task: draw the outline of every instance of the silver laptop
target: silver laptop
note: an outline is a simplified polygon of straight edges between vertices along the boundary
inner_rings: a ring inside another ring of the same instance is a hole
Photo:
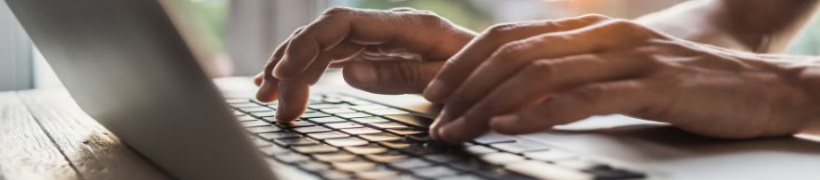
[[[558,127],[554,130],[522,136],[506,136],[492,133],[458,147],[442,145],[428,139],[426,129],[435,113],[435,108],[417,96],[379,96],[332,84],[317,84],[306,113],[293,125],[276,124],[272,120],[277,104],[258,102],[248,98],[252,92],[223,95],[204,73],[159,1],[142,0],[6,0],[16,16],[79,105],[90,115],[122,139],[129,146],[177,178],[190,179],[441,179],[458,180],[481,179],[820,179],[820,145],[807,138],[781,138],[741,141],[726,141],[693,136],[665,125],[616,115],[594,117],[580,122]]]

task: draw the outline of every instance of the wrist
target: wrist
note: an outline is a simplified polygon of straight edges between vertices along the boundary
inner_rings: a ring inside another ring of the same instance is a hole
[[[752,61],[764,64],[768,67],[772,68],[785,80],[794,87],[798,89],[801,94],[795,96],[803,96],[806,103],[811,112],[806,112],[806,116],[803,123],[804,124],[802,132],[807,132],[820,135],[820,57],[793,56],[773,55],[755,55]]]

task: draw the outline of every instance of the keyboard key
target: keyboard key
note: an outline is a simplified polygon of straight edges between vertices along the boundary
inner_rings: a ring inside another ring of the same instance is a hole
[[[400,135],[411,135],[424,134],[425,132],[421,130],[410,128],[397,128],[393,129],[387,129],[388,132],[391,132]]]
[[[335,104],[339,104],[344,102],[344,101],[338,98],[326,98],[322,99],[323,104],[324,103]]]
[[[356,172],[355,175],[357,178],[362,179],[372,180],[379,179],[386,179],[398,176],[399,174],[398,172],[390,170],[373,170],[371,171],[364,171]]]
[[[278,139],[274,140],[274,143],[279,144],[277,145],[288,147],[292,146],[309,145],[316,145],[320,143],[305,137],[299,137],[301,138],[296,138]]]
[[[364,127],[360,127],[362,128],[355,128],[345,129],[341,129],[341,131],[342,131],[349,134],[357,135],[370,134],[381,133],[381,131],[375,129]]]
[[[306,154],[325,153],[337,152],[339,148],[329,146],[321,144],[319,145],[302,146],[298,146],[291,148],[298,152]]]
[[[351,172],[364,171],[374,169],[376,166],[376,164],[370,162],[364,161],[353,161],[349,162],[335,162],[331,163],[334,168],[340,171]]]
[[[575,158],[577,159],[564,159],[552,161],[552,163],[556,164],[556,165],[573,169],[581,170],[585,171],[598,170],[602,170],[614,169],[610,166],[605,164],[594,162],[589,160],[581,159]]]
[[[273,158],[278,160],[284,163],[289,163],[287,164],[294,163],[308,161],[309,159],[308,157],[301,154],[291,152],[289,153],[281,153],[273,155]]]
[[[258,112],[249,113],[252,115],[259,117],[271,117],[275,116],[276,112],[272,110],[268,111]]]
[[[380,109],[364,110],[364,112],[365,112],[378,115],[402,115],[409,114],[411,113],[403,110],[402,110],[391,108],[383,108],[385,109]]]
[[[512,136],[508,136],[495,133],[489,133],[475,139],[474,141],[477,143],[483,144],[487,145],[497,143],[507,143],[516,142],[516,139]]]
[[[385,122],[381,123],[370,123],[372,126],[383,129],[396,129],[409,128],[407,127],[409,126],[398,123],[392,122]]]
[[[268,123],[263,121],[257,120],[253,120],[255,121],[250,121],[240,122],[241,126],[246,127],[266,126],[270,126],[272,125]]]
[[[310,119],[310,118],[327,117],[331,115],[319,112],[314,112],[310,113],[306,113],[301,116],[301,118],[305,118]]]
[[[597,179],[641,179],[645,178],[645,175],[640,173],[630,171],[626,170],[616,169],[602,169],[600,170],[596,170],[586,171],[596,177],[594,178]]]
[[[481,180],[486,179],[478,176],[472,175],[466,174],[468,175],[462,175],[446,177],[440,178],[436,180]]]
[[[370,160],[382,163],[387,163],[404,159],[408,158],[408,156],[400,153],[401,152],[395,151],[387,151],[387,152],[376,154],[368,154],[364,157]]]
[[[321,124],[328,123],[342,122],[346,122],[347,120],[336,117],[321,117],[317,118],[313,118],[307,119],[310,121]]]
[[[245,115],[245,113],[240,111],[234,110],[233,109],[232,114],[235,116],[241,116]]]
[[[293,128],[292,130],[296,132],[303,133],[307,134],[307,133],[326,132],[331,131],[333,130],[320,126],[309,126],[305,127]]]
[[[528,143],[516,142],[514,143],[502,143],[492,144],[489,146],[499,149],[503,151],[507,151],[513,153],[522,153],[526,152],[539,151],[548,150],[551,148],[547,146],[542,144],[534,143]]]
[[[252,143],[258,147],[262,147],[269,146],[273,145],[273,144],[265,140],[264,140],[257,138],[252,138]]]
[[[342,107],[336,104],[317,103],[314,104],[312,104],[308,105],[308,108],[316,110],[327,109],[340,107]]]
[[[291,128],[304,127],[311,126],[315,126],[316,124],[310,122],[298,120],[296,121],[294,121],[286,123],[277,123],[277,125],[279,125],[283,127]]]
[[[447,163],[457,161],[462,161],[467,159],[467,157],[459,155],[451,154],[429,154],[431,155],[427,155],[423,156],[424,159],[438,163]]]
[[[388,164],[396,168],[407,170],[424,167],[430,166],[433,164],[429,162],[418,158],[410,158],[412,159],[407,159],[399,161],[395,161]]]
[[[345,152],[336,152],[338,153],[320,154],[316,154],[312,155],[314,158],[320,161],[329,162],[330,162],[351,161],[356,159],[357,157],[353,154],[352,154]]]
[[[345,172],[342,172],[334,170],[329,170],[327,171],[323,171],[320,175],[326,179],[333,180],[347,180],[352,179],[353,176]]]
[[[233,105],[238,104],[242,104],[249,103],[249,100],[247,98],[239,97],[231,97],[226,99],[225,101],[229,104]]]
[[[345,137],[349,137],[349,135],[339,132],[332,131],[332,132],[313,133],[307,134],[307,136],[322,140],[324,139],[341,138]]]
[[[354,128],[363,127],[363,126],[357,123],[349,122],[341,122],[339,123],[332,123],[324,124],[327,126],[334,129],[341,129]]]
[[[365,124],[378,123],[385,122],[389,122],[388,120],[380,117],[365,117],[361,118],[356,118],[350,119],[353,121]]]
[[[239,110],[250,113],[261,112],[265,112],[274,111],[273,109],[263,106],[253,106],[249,107],[244,107],[238,108]]]
[[[332,146],[338,147],[357,146],[365,145],[369,143],[370,142],[354,137],[350,137],[348,138],[328,139],[324,142]]]
[[[254,117],[246,115],[244,115],[236,117],[238,121],[251,121],[258,120]]]
[[[445,166],[433,166],[431,167],[427,167],[411,170],[412,173],[418,176],[426,178],[433,178],[449,176],[455,175],[459,173],[459,171],[450,168]]]
[[[330,166],[326,164],[317,162],[303,162],[296,165],[301,168],[309,171],[318,172],[326,171],[326,170],[330,169]]]
[[[481,159],[487,162],[488,163],[496,165],[503,165],[516,162],[520,162],[526,160],[524,157],[508,153],[488,153],[490,154],[485,154],[481,156]]]
[[[524,153],[523,155],[534,160],[545,161],[552,161],[564,159],[568,159],[577,157],[576,155],[565,151],[552,149],[553,150],[541,151]]]
[[[358,110],[362,111],[371,110],[381,109],[385,109],[389,108],[389,107],[381,105],[375,104],[370,104],[368,105],[363,105],[351,106],[350,109]]]
[[[416,134],[406,135],[405,138],[416,141],[422,142],[426,142],[431,140],[432,138],[427,133],[424,133],[420,134]]]
[[[404,123],[413,125],[417,127],[426,128],[430,126],[431,123],[432,125],[433,120],[428,118],[423,117],[414,115],[408,115],[410,114],[406,115],[394,115],[386,116],[387,118],[395,120]]]
[[[317,109],[323,112],[331,114],[348,113],[353,113],[358,112],[354,110],[349,108],[343,107],[345,108],[335,108]]]
[[[490,153],[498,152],[498,150],[490,148],[485,146],[479,145],[472,145],[474,146],[469,146],[465,148],[465,151],[472,154],[477,155],[485,154]]]
[[[346,113],[334,114],[337,116],[344,118],[356,118],[367,117],[371,116],[371,115],[363,113],[358,113],[358,112],[356,113]]]
[[[366,134],[360,135],[360,137],[368,140],[376,142],[385,141],[392,141],[399,140],[402,138],[388,133],[377,133],[375,134]]]
[[[283,132],[262,133],[258,134],[261,138],[268,140],[280,139],[285,138],[293,138],[302,137],[302,136],[294,132]]]
[[[259,148],[260,151],[265,154],[271,156],[275,156],[276,154],[289,153],[293,153],[289,150],[281,147],[275,146],[267,146],[269,147],[265,147]]]
[[[260,126],[250,127],[246,128],[247,131],[254,134],[272,132],[279,132],[283,130],[273,125],[269,125],[267,126]]]
[[[513,163],[506,165],[505,168],[511,171],[519,173],[541,179],[551,179],[574,180],[584,180],[593,179],[592,175],[575,170],[554,165],[542,162],[536,161],[522,161],[524,162]]]
[[[376,144],[368,144],[366,145],[358,146],[344,147],[345,150],[355,154],[363,155],[370,154],[374,154],[387,152],[388,150],[387,148],[380,146]]]
[[[405,141],[398,140],[396,141],[391,141],[377,142],[383,146],[394,149],[403,149],[408,148],[415,145]]]

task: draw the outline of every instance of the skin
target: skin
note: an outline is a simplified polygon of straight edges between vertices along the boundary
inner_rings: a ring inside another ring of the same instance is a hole
[[[429,12],[409,9],[397,9],[386,11],[332,8],[311,24],[299,29],[276,50],[266,68],[254,81],[261,87],[256,97],[262,101],[280,100],[277,121],[289,122],[297,118],[305,109],[309,87],[328,66],[343,68],[345,80],[355,87],[376,93],[423,93],[429,101],[446,104],[444,110],[431,129],[433,137],[452,143],[467,141],[491,130],[507,134],[521,134],[545,130],[555,125],[573,122],[593,115],[622,114],[669,123],[693,133],[722,138],[743,138],[785,135],[810,130],[820,122],[820,115],[815,110],[820,104],[820,61],[810,57],[792,57],[754,54],[707,45],[702,43],[720,44],[698,35],[709,32],[676,32],[674,26],[648,18],[629,21],[594,15],[555,20],[545,20],[496,25],[479,34],[473,33]],[[749,17],[733,15],[738,7],[749,8],[743,3],[729,3],[736,0],[725,0],[718,3],[704,3],[671,13],[652,15],[656,17],[689,17],[693,23],[707,19],[731,20],[736,17]],[[789,23],[778,22],[766,30],[737,33],[719,23],[699,22],[710,25],[702,29],[726,35],[742,47],[760,47],[750,37],[781,32],[800,23],[793,21]],[[757,8],[795,8],[803,6],[770,5]],[[696,18],[693,14],[723,18]],[[782,17],[792,17],[794,13],[783,13]],[[699,42],[688,41],[674,36],[689,38]]]

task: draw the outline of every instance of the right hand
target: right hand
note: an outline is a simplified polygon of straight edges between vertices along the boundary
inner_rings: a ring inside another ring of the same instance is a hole
[[[261,73],[255,77],[254,83],[260,87],[257,93],[257,99],[264,102],[279,100],[276,116],[278,122],[290,122],[301,116],[307,105],[310,85],[316,82],[326,68],[330,66],[344,68],[343,72],[345,80],[354,87],[375,93],[393,94],[402,93],[421,93],[429,82],[438,72],[446,61],[470,41],[476,34],[455,25],[431,12],[404,8],[385,11],[342,8],[331,8],[324,12],[317,20],[306,26],[299,28],[284,42],[277,48]]]

